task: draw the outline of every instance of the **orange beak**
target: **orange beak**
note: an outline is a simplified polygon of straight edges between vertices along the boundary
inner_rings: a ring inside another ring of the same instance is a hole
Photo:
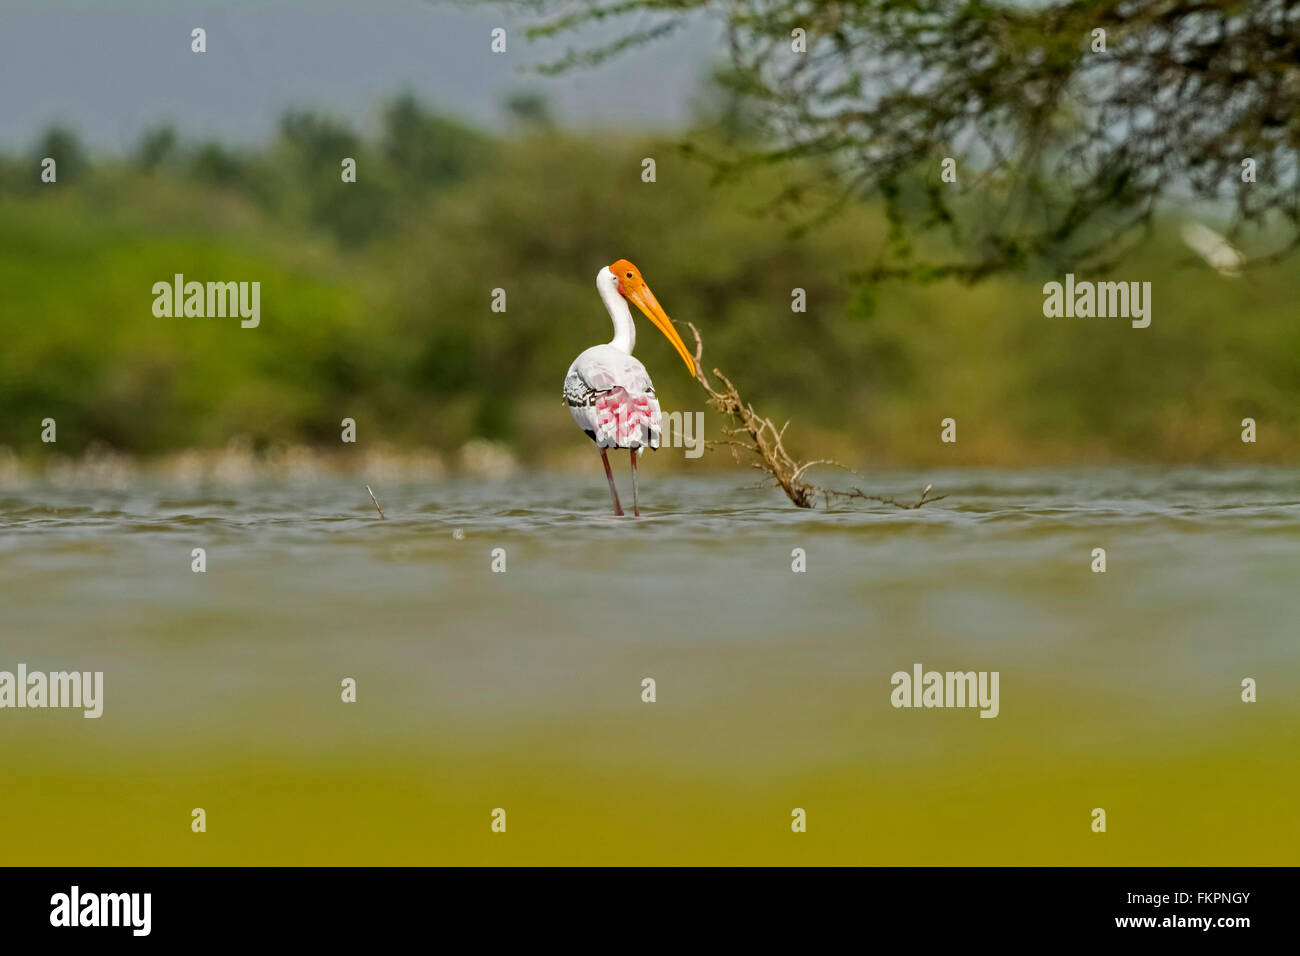
[[[671,343],[685,363],[692,377],[696,378],[696,369],[693,359],[672,323],[647,285],[642,281],[634,288],[624,288],[624,295],[632,302],[649,318]]]

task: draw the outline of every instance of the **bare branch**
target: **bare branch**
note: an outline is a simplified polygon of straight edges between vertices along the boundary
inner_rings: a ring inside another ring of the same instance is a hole
[[[812,508],[819,495],[827,508],[837,499],[857,499],[874,501],[910,510],[941,499],[946,496],[930,496],[931,486],[927,485],[915,503],[904,503],[893,498],[868,494],[855,487],[846,491],[821,487],[803,480],[804,473],[816,465],[831,465],[857,475],[850,467],[829,459],[818,459],[800,464],[788,453],[783,443],[789,420],[778,429],[771,419],[760,416],[751,404],[743,400],[733,383],[717,368],[712,371],[721,387],[712,386],[703,372],[703,342],[697,327],[688,320],[687,324],[695,340],[695,360],[697,380],[706,393],[708,404],[736,424],[725,430],[726,434],[747,436],[749,441],[731,439],[707,444],[730,447],[736,460],[740,462],[739,450],[743,450],[754,456],[751,467],[767,473],[797,507]]]
[[[381,519],[385,519],[385,515],[369,485],[367,483],[366,488],[375,505]]]

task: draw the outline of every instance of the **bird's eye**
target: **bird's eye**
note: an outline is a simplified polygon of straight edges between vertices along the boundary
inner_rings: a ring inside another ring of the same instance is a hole
[[[626,273],[626,277],[629,279],[633,278],[633,274],[631,272],[627,272],[629,273]]]

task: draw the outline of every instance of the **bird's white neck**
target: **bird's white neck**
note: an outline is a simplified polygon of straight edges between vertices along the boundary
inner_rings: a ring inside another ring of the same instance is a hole
[[[614,327],[615,335],[610,345],[630,355],[635,345],[636,334],[630,310],[627,301],[618,290],[617,285],[618,280],[606,267],[598,273],[596,284],[600,295],[610,315]]]

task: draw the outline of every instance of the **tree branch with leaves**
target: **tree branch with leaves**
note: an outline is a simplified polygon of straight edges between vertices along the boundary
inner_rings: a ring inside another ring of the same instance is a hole
[[[797,212],[796,231],[814,227],[843,209],[846,194],[880,199],[889,221],[889,241],[859,279],[975,280],[1035,264],[1051,269],[1108,271],[1148,237],[1164,202],[1208,202],[1229,211],[1228,239],[1252,238],[1257,247],[1243,267],[1279,260],[1300,247],[1300,5],[1288,0],[1071,0],[1030,5],[990,0],[532,0],[541,18],[531,35],[563,35],[594,21],[627,24],[627,29],[602,46],[572,52],[549,67],[554,72],[589,66],[692,25],[723,24],[731,68],[720,76],[755,124],[756,134],[725,155],[702,155],[721,176],[739,176],[755,166],[781,164],[796,178],[773,201]],[[942,159],[956,158],[962,171],[955,184],[939,179]],[[1242,181],[1245,161],[1253,162],[1255,182]]]

